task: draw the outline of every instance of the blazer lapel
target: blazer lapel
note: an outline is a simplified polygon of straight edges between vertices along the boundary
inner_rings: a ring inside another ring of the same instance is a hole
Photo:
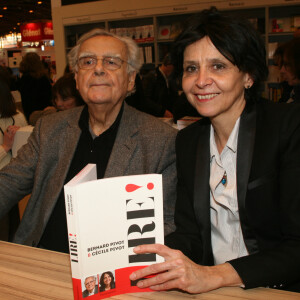
[[[212,256],[211,243],[210,209],[210,190],[209,186],[210,166],[210,123],[208,119],[203,119],[204,124],[200,126],[200,132],[198,141],[197,146],[197,151],[195,168],[194,197],[194,208],[196,217],[199,227],[202,241],[203,245],[203,263],[208,264],[213,264]]]
[[[245,204],[247,190],[251,168],[254,146],[255,142],[256,128],[256,104],[247,104],[245,109],[241,116],[239,134],[238,138],[237,159],[237,194],[239,209],[239,215],[245,242],[248,250],[251,253],[255,252],[257,248],[257,243],[252,234],[247,220]]]
[[[104,177],[113,177],[122,175],[126,175],[126,171],[129,165],[130,159],[133,154],[137,144],[138,128],[135,120],[134,115],[126,103],[124,103],[124,109],[122,117],[120,122],[118,131],[114,145],[112,150]]]

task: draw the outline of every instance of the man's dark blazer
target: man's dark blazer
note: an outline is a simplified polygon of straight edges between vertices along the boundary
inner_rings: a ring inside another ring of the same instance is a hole
[[[242,231],[245,243],[250,255],[230,262],[242,279],[246,288],[265,286],[283,288],[300,291],[300,115],[299,105],[278,104],[262,102],[255,104],[247,104],[241,116],[238,140],[237,161],[237,192],[240,218]],[[205,265],[214,265],[211,242],[210,207],[210,189],[209,185],[210,167],[210,120],[204,118],[179,132],[176,142],[177,166],[178,177],[177,198],[175,213],[176,232],[166,238],[166,244],[174,248],[180,249],[189,257],[197,263]]]
[[[86,290],[84,290],[82,294],[83,298],[85,298],[89,296],[89,292]],[[96,284],[94,294],[97,294],[98,292],[98,287]]]

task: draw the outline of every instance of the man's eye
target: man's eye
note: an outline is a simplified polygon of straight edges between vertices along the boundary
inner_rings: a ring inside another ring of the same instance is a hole
[[[82,64],[88,66],[93,64],[94,62],[94,58],[83,58],[82,60]]]
[[[104,62],[105,64],[110,66],[113,67],[119,67],[121,65],[121,61],[117,58],[111,57],[106,57],[108,58],[104,58]]]
[[[117,64],[114,60],[110,59],[111,60],[108,60],[105,62],[111,65],[116,65]]]

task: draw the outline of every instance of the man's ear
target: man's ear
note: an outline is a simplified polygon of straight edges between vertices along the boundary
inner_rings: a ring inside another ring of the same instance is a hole
[[[75,72],[74,78],[76,82],[76,89],[78,90],[77,78],[78,72]]]
[[[136,73],[137,72],[133,71],[129,73],[128,87],[127,90],[128,92],[132,91],[135,85],[135,81]]]

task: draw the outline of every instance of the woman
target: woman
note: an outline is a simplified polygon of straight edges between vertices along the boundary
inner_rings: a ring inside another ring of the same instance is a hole
[[[115,287],[114,277],[112,273],[113,272],[108,271],[103,273],[102,274],[100,278],[100,292],[106,291],[107,290],[114,289]]]
[[[15,134],[18,129],[23,126],[27,126],[27,123],[24,116],[21,112],[17,111],[13,97],[7,84],[4,80],[0,79],[0,169],[1,169],[8,164],[11,158],[11,150],[13,143]]]
[[[36,122],[40,117],[54,112],[61,111],[76,107],[84,104],[84,102],[76,88],[76,82],[74,78],[74,74],[70,73],[63,76],[59,78],[53,86],[52,91],[52,101],[54,106],[49,106],[42,110],[35,111],[31,114],[29,118],[29,123],[34,126]]]
[[[282,102],[286,102],[290,99],[290,95],[293,88],[293,87],[289,85],[283,73],[284,72],[280,72],[282,76],[281,75],[282,82],[281,80],[280,84],[282,91],[282,93],[281,98],[277,101]],[[280,44],[276,49],[273,56],[274,64],[276,66],[277,66],[279,71],[282,69],[283,65],[284,48],[284,44]]]
[[[52,87],[45,68],[38,54],[32,52],[28,52],[23,58],[20,64],[19,70],[22,75],[19,81],[19,89],[21,96],[23,110],[26,118],[28,120],[31,113],[36,110],[42,110],[47,107],[51,105],[51,91]]]
[[[283,59],[280,71],[288,82],[289,86],[293,87],[292,91],[291,91],[289,99],[286,101],[289,103],[300,103],[300,60],[299,56],[300,50],[300,38],[296,38],[283,45]]]
[[[7,165],[11,159],[12,156],[11,151],[14,140],[15,132],[21,127],[27,125],[24,115],[16,109],[15,103],[6,80],[2,78],[0,81],[0,169]],[[19,218],[15,214],[17,210],[15,206],[11,212],[1,219],[0,224],[0,239],[5,241],[11,240],[13,234],[15,229],[18,224]],[[10,224],[13,219],[15,224]]]
[[[166,238],[166,244],[181,251],[171,249],[163,245],[142,245],[134,248],[135,254],[156,253],[164,257],[166,262],[141,269],[129,275],[131,280],[137,280],[151,274],[161,273],[154,277],[138,282],[139,288],[150,287],[154,290],[179,288],[191,293],[200,293],[226,286],[236,286],[248,288],[263,286],[300,291],[300,192],[298,187],[300,182],[300,111],[298,106],[294,106],[263,101],[259,96],[261,83],[266,79],[267,71],[265,49],[259,35],[247,21],[226,17],[213,8],[201,13],[187,29],[182,32],[175,43],[175,53],[179,60],[178,65],[183,70],[182,85],[188,100],[204,118],[178,133],[176,144],[178,179],[175,217],[176,231]]]

